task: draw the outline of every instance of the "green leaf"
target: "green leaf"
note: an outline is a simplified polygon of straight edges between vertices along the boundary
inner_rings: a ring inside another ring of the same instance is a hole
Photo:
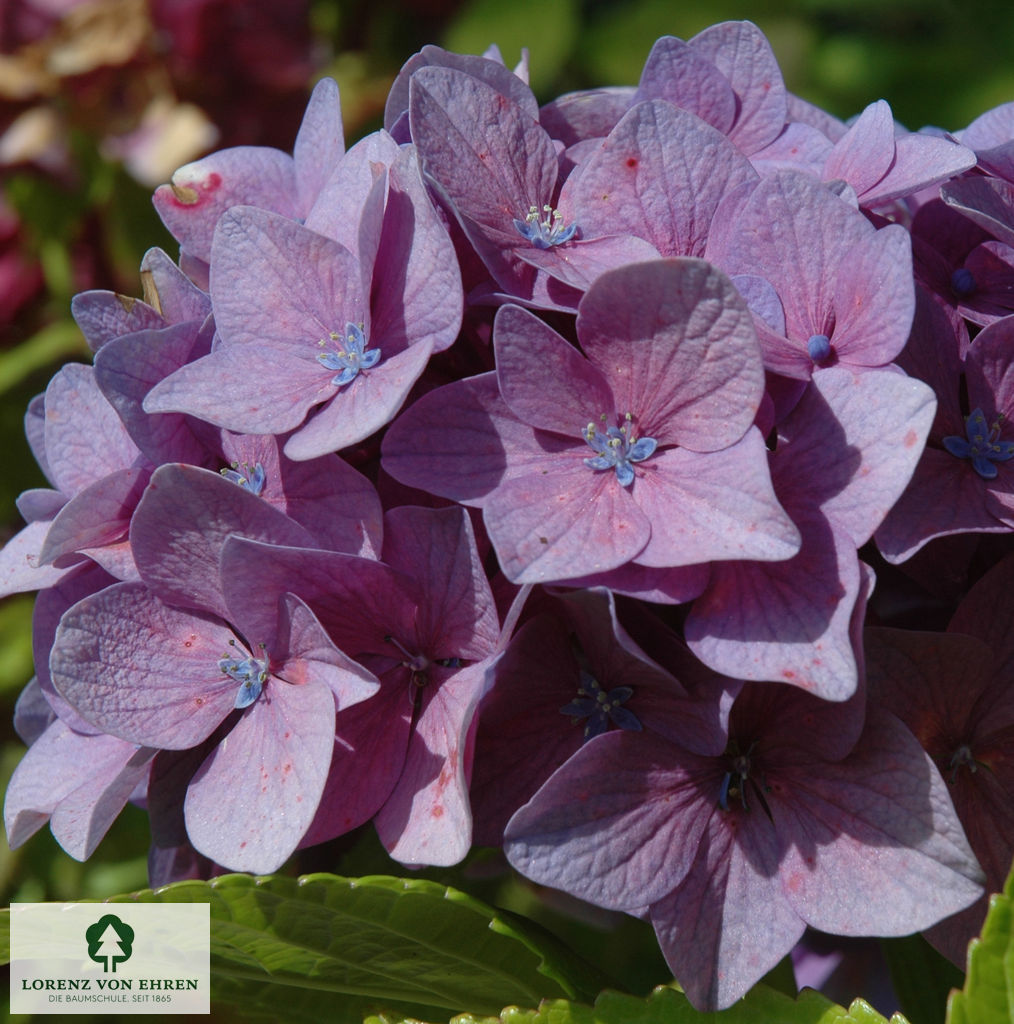
[[[37,370],[73,356],[87,357],[89,353],[80,331],[73,321],[67,320],[50,324],[14,348],[0,354],[0,394],[7,392]]]
[[[948,1006],[947,1024],[1010,1024],[1014,1019],[1014,869],[1012,869],[1002,894],[994,894],[990,899],[990,906],[980,937],[972,940],[969,949],[968,966],[964,991],[953,991]]]
[[[15,696],[32,675],[33,660],[32,637],[32,620],[35,598],[35,594],[17,594],[6,598],[0,604],[0,693]]]
[[[462,8],[447,30],[443,42],[445,49],[460,53],[481,54],[492,44],[498,44],[507,66],[513,67],[523,47],[530,50],[530,85],[537,95],[552,85],[575,43],[579,21],[577,5],[573,0],[554,0],[553,4],[540,0],[516,0],[506,5],[500,0],[473,0]]]
[[[710,1013],[696,1011],[683,994],[673,987],[658,987],[645,999],[613,992],[602,992],[593,1007],[563,1000],[546,1000],[534,1011],[509,1006],[498,1016],[475,1022],[467,1018],[457,1019],[455,1024],[514,1024],[888,1024],[887,1020],[862,1000],[856,999],[848,1010],[831,1002],[813,990],[804,990],[795,1000],[762,984],[758,984],[747,996],[725,1011]],[[409,1024],[387,1014],[383,1017],[368,1017],[363,1024]],[[891,1018],[891,1024],[907,1024],[904,1018],[897,1014]]]
[[[535,1006],[545,997],[589,998],[602,987],[600,979],[552,939],[458,891],[420,879],[409,880],[382,876],[348,879],[330,875],[311,875],[300,878],[229,875],[207,882],[179,882],[156,891],[116,897],[111,902],[210,902],[213,999],[238,1006],[245,1016],[282,1014],[287,1021],[361,1021],[369,1012],[387,1012],[429,1020],[445,1020],[454,1013],[495,1014],[508,1004]]]
[[[898,938],[882,939],[881,944],[891,975],[891,979],[901,1007],[909,1018],[923,1024],[944,1024],[947,1000],[951,990],[961,986],[964,979],[961,971],[932,947],[921,934]]]

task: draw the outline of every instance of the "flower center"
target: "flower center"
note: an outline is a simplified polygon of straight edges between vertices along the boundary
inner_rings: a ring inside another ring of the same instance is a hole
[[[266,657],[256,658],[251,655],[245,658],[232,657],[226,652],[218,662],[218,666],[221,672],[240,684],[233,707],[239,709],[246,708],[258,698],[268,677],[268,661]],[[235,646],[235,641],[230,641],[231,646]],[[263,654],[264,645],[260,645]]]
[[[590,672],[582,668],[579,672],[578,696],[560,709],[561,713],[570,716],[576,725],[580,719],[586,719],[583,732],[586,741],[607,731],[611,723],[622,729],[641,732],[642,726],[635,713],[622,706],[634,694],[630,686],[618,686],[608,691],[604,690]]]
[[[380,348],[368,349],[365,335],[362,326],[348,322],[343,336],[333,331],[329,333],[329,339],[320,339],[319,345],[324,348],[329,340],[335,344],[335,350],[318,353],[317,359],[326,369],[339,371],[330,383],[340,387],[346,385],[356,378],[361,370],[372,368],[380,361],[381,353]]]
[[[264,485],[266,476],[263,465],[259,462],[252,466],[248,463],[241,463],[233,461],[230,468],[221,469],[220,473],[225,479],[249,490],[255,495],[260,495]]]
[[[635,476],[632,463],[640,462],[653,455],[657,447],[657,441],[652,438],[643,437],[635,440],[633,436],[632,415],[627,412],[623,427],[611,426],[603,433],[593,423],[589,423],[583,432],[584,439],[593,450],[598,453],[595,457],[585,458],[584,463],[595,471],[614,469],[619,483],[625,487],[631,486]]]
[[[547,204],[542,206],[542,214],[535,205],[531,206],[524,220],[514,219],[513,224],[521,235],[539,249],[546,249],[566,243],[573,238],[577,230],[577,224],[565,226],[561,214]]]
[[[828,359],[831,354],[831,345],[829,337],[824,334],[816,334],[811,336],[807,343],[807,351],[809,356],[814,363],[819,363]]]
[[[728,768],[723,777],[720,787],[718,805],[724,811],[728,811],[730,799],[739,801],[744,811],[750,811],[747,799],[747,787],[755,795],[769,820],[774,821],[764,793],[770,790],[762,778],[750,773],[753,767],[751,757],[757,742],[751,743],[744,752],[736,739],[730,739],[724,755]]]
[[[951,769],[951,774],[948,781],[952,784],[955,782],[959,769],[963,766],[967,767],[969,772],[973,774],[977,772],[980,763],[975,760],[970,748],[967,744],[961,744],[954,752],[949,761],[948,765]]]
[[[966,419],[966,439],[953,435],[942,438],[942,442],[946,450],[955,457],[969,459],[974,469],[983,479],[990,480],[995,479],[999,473],[996,463],[1009,461],[1014,455],[1014,441],[999,441],[1000,427],[1004,420],[1003,414],[998,415],[992,425],[988,425],[984,413],[978,407]]]
[[[964,267],[959,267],[952,273],[950,281],[951,288],[956,297],[960,298],[964,298],[972,294],[976,289],[976,281],[971,271]]]

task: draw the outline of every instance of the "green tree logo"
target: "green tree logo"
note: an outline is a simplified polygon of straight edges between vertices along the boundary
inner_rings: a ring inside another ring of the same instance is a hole
[[[134,937],[134,930],[115,915],[106,914],[86,930],[89,957],[94,961],[103,964],[104,973],[115,973],[117,964],[127,961],[132,954],[132,944]]]

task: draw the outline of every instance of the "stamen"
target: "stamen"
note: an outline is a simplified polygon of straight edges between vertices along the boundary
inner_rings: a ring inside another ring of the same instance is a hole
[[[949,781],[952,785],[955,781],[959,770],[963,765],[968,767],[969,771],[974,774],[978,771],[979,764],[973,756],[969,746],[966,744],[961,744],[951,757],[948,765],[951,769],[951,773]]]
[[[263,465],[258,461],[252,468],[249,463],[232,462],[231,467],[220,470],[220,474],[229,481],[247,489],[256,495],[260,495],[264,485],[266,477]]]
[[[268,659],[249,657],[242,659],[224,654],[218,663],[219,670],[240,684],[234,703],[234,708],[241,709],[249,706],[258,698],[268,677]],[[236,646],[231,640],[230,645]]]
[[[404,666],[409,668],[414,673],[424,673],[430,664],[429,658],[422,654],[413,654],[392,635],[386,635],[384,638],[385,642],[391,643],[404,655],[407,660],[403,662]]]
[[[597,471],[614,469],[619,483],[626,488],[633,483],[635,475],[632,463],[641,462],[653,455],[657,447],[656,439],[644,437],[633,440],[633,416],[629,412],[625,415],[623,427],[611,426],[603,433],[590,421],[582,433],[584,440],[599,455],[583,460],[586,465]]]
[[[577,230],[577,224],[565,226],[561,214],[546,203],[541,209],[544,216],[540,218],[539,210],[535,205],[531,206],[524,220],[514,219],[513,224],[520,234],[537,248],[546,249],[566,243],[573,238]]]
[[[327,369],[341,371],[330,381],[334,385],[340,387],[351,383],[361,371],[371,368],[377,364],[381,356],[380,348],[368,349],[365,335],[362,326],[350,322],[346,324],[344,337],[333,331],[329,333],[329,339],[321,339],[318,344],[323,347],[330,341],[335,343],[335,351],[320,352],[316,359]]]
[[[630,686],[618,686],[606,692],[590,672],[582,667],[579,671],[578,697],[559,709],[561,713],[570,716],[575,724],[582,718],[587,719],[583,732],[586,741],[607,731],[611,723],[619,728],[631,731],[642,731],[642,726],[635,713],[622,706],[634,694]]]

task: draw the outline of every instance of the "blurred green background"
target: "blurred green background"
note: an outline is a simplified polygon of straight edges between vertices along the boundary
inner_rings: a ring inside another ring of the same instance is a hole
[[[131,163],[132,146],[152,143],[131,135],[154,97],[193,107],[218,131],[219,144],[262,143],[290,147],[312,79],[330,73],[340,81],[348,141],[378,126],[389,84],[404,60],[427,41],[473,54],[496,42],[511,65],[524,45],[530,49],[532,85],[542,102],[569,90],[609,84],[635,84],[655,37],[669,33],[686,39],[716,20],[750,18],[768,34],[790,89],[844,119],[879,97],[889,100],[897,118],[913,129],[929,123],[956,130],[992,106],[1014,98],[1014,17],[999,4],[940,0],[734,0],[673,3],[669,0],[421,0],[402,4],[376,0],[322,0],[290,5],[229,0],[179,0],[152,6],[151,21],[143,0],[92,0],[83,6],[99,22],[39,23],[31,3],[3,0],[4,16],[20,6],[28,13],[20,34],[0,28],[0,174],[5,205],[0,217],[0,448],[0,543],[22,527],[13,503],[20,490],[45,484],[23,439],[22,416],[29,397],[41,391],[62,360],[89,358],[68,310],[73,292],[92,287],[139,295],[137,267],[145,249],[156,244],[177,251],[150,207],[151,166]],[[97,897],[146,885],[147,834],[143,812],[129,808],[89,864],[77,864],[59,849],[46,828],[16,852],[0,840],[1,902]],[[31,596],[23,594],[0,601],[0,763],[5,783],[24,750],[10,726],[12,703],[32,673],[30,634]],[[58,46],[79,56],[79,64],[37,70]],[[137,39],[121,38],[128,16],[137,19]],[[273,75],[244,79],[245,72],[269,65]],[[41,140],[29,133],[37,121],[51,133]],[[272,20],[286,6],[289,22],[280,29]],[[80,57],[86,32],[92,49]]]

